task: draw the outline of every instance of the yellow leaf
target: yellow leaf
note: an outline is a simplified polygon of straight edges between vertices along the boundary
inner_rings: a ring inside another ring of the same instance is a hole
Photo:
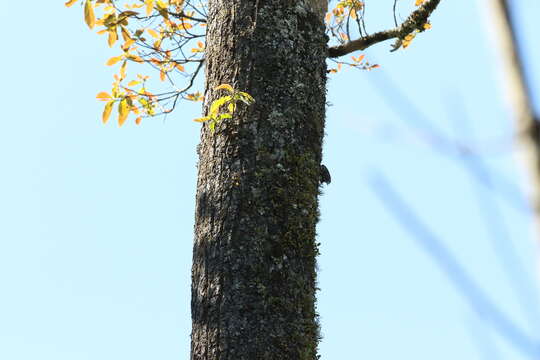
[[[96,98],[101,101],[107,101],[111,100],[111,96],[106,92],[101,92],[96,95]]]
[[[160,79],[161,81],[165,81],[165,73],[162,69],[160,72]]]
[[[86,0],[84,10],[84,18],[86,23],[91,30],[94,26],[95,22],[95,17],[94,13],[93,6],[90,0]]]
[[[121,47],[124,52],[128,52],[131,46],[132,45],[136,42],[135,41],[134,39],[128,39],[124,44],[123,43]]]
[[[159,9],[166,9],[168,8],[168,4],[165,2],[161,0],[157,0],[156,4]]]
[[[199,122],[205,122],[211,119],[209,118],[211,117],[204,117],[200,118],[197,118],[192,121]]]
[[[150,16],[153,10],[154,2],[154,0],[145,0],[146,10],[146,15],[149,16]]]
[[[71,7],[72,5],[78,1],[79,0],[70,0],[66,2],[65,5],[67,7]]]
[[[182,23],[178,25],[178,29],[179,28],[183,30],[188,30],[192,28],[194,26],[191,24],[187,22],[183,21],[182,22]]]
[[[175,66],[179,71],[184,72],[185,70],[184,66],[180,64],[176,64]]]
[[[423,25],[423,28],[426,30],[433,28],[431,27],[433,26],[429,23],[427,23]]]
[[[119,126],[122,126],[125,122],[129,114],[130,108],[128,104],[126,99],[125,98],[120,101],[118,108],[118,114],[119,112],[118,121]]]
[[[129,41],[135,41],[133,40],[132,40],[128,30],[127,31],[126,27],[122,26],[121,29],[121,33],[123,38],[126,43]]]
[[[187,100],[194,101],[200,101],[204,100],[204,96],[202,96],[200,92],[197,91],[197,92],[191,94],[187,94],[186,97]]]
[[[102,116],[102,122],[103,124],[107,123],[108,120],[110,116],[114,102],[115,101],[111,100],[105,105],[104,110]]]
[[[141,83],[139,82],[141,81],[133,80],[129,82],[128,85],[128,86],[133,87],[131,86],[135,86]]]
[[[111,57],[106,63],[107,66],[111,66],[115,64],[122,59],[123,56],[118,56],[114,57]]]
[[[234,92],[234,90],[232,86],[228,84],[222,84],[218,86],[213,89],[216,90],[224,89],[230,92]]]
[[[128,57],[129,59],[138,63],[142,63],[145,61],[142,58],[136,55],[129,55]]]
[[[146,29],[149,34],[156,39],[160,38],[159,37],[159,34],[154,30],[149,28],[147,29]]]
[[[118,38],[116,27],[113,27],[108,29],[108,43],[109,47],[112,47],[117,40]]]
[[[425,1],[426,0],[416,0],[415,3],[416,6],[418,6],[422,5]]]
[[[124,60],[124,61],[121,66],[120,71],[120,76],[122,80],[125,79],[126,75],[127,60]]]

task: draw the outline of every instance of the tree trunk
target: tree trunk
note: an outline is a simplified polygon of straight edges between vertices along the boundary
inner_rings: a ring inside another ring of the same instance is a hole
[[[249,107],[239,106],[233,117],[218,124],[213,134],[205,125],[202,130],[199,154],[195,234],[192,276],[192,360],[241,360],[316,359],[319,334],[315,305],[317,244],[315,227],[318,220],[318,199],[322,142],[324,127],[327,41],[320,11],[315,11],[301,0],[210,0],[206,50],[206,74],[205,113],[211,103],[222,94],[213,90],[218,84],[229,83],[236,89],[248,92],[257,102]]]

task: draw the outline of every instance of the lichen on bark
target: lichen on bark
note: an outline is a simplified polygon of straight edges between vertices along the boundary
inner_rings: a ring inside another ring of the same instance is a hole
[[[206,107],[220,95],[211,90],[221,83],[231,84],[234,88],[251,94],[257,101],[253,106],[238,108],[233,118],[220,123],[213,134],[203,126],[199,151],[197,197],[192,282],[192,310],[193,322],[191,360],[316,359],[319,334],[315,304],[317,245],[315,227],[318,220],[318,195],[322,141],[324,128],[327,39],[321,17],[312,9],[292,0],[263,1],[241,0],[210,0],[206,52]]]

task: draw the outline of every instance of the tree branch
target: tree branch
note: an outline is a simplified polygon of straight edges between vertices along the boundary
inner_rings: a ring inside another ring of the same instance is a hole
[[[504,312],[497,305],[479,285],[468,272],[466,268],[460,264],[455,256],[436,235],[432,230],[425,225],[417,215],[400,196],[385,177],[376,173],[370,178],[370,185],[375,193],[383,203],[387,209],[421,247],[425,251],[432,257],[454,286],[467,301],[473,310],[478,316],[491,325],[496,332],[508,341],[517,350],[527,357],[538,360],[540,353],[540,344],[537,338],[530,336],[523,330]]]
[[[410,14],[408,18],[399,26],[389,30],[377,32],[371,35],[347,42],[341,45],[328,48],[328,57],[333,58],[342,56],[358,50],[363,50],[377,43],[391,39],[397,38],[398,42],[406,36],[416,30],[420,31],[424,31],[423,25],[427,23],[429,17],[438,5],[441,0],[428,0],[416,10]]]

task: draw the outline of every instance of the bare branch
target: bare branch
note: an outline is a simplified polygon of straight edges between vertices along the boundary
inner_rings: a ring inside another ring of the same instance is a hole
[[[380,94],[382,100],[386,102],[390,109],[396,113],[398,119],[407,120],[402,123],[415,132],[427,132],[429,136],[424,136],[427,143],[431,145],[433,149],[442,155],[454,158],[455,151],[462,152],[468,152],[475,151],[470,145],[453,141],[437,128],[425,113],[415,103],[383,70],[377,72],[377,76],[367,76],[366,79],[372,83],[374,89]],[[490,168],[489,172],[497,178],[497,194],[509,204],[513,208],[521,212],[529,213],[529,208],[518,187],[506,177]],[[470,173],[480,184],[486,188],[494,190],[494,188],[484,172],[478,170],[489,168],[480,156],[470,157],[471,162],[476,164],[472,167],[465,167],[466,170],[476,170]],[[466,165],[462,160],[458,164]],[[480,151],[477,147],[476,151]]]
[[[458,292],[462,295],[469,304],[474,312],[487,323],[500,335],[504,338],[517,350],[527,357],[537,359],[540,354],[540,344],[537,338],[531,337],[524,331],[504,312],[497,305],[493,300],[479,285],[469,273],[465,267],[458,262],[455,256],[429,227],[425,225],[403,198],[399,195],[386,178],[379,173],[375,173],[370,180],[370,185],[372,189],[388,210],[426,253],[432,257],[440,268],[449,279]]]
[[[464,165],[473,181],[477,202],[495,254],[507,277],[508,283],[513,289],[523,314],[530,324],[529,329],[536,329],[540,321],[540,315],[535,296],[531,293],[536,284],[528,278],[526,270],[513,243],[511,234],[505,223],[505,217],[501,211],[498,203],[492,196],[488,196],[485,190],[496,192],[496,183],[487,165],[472,152],[468,151],[456,142],[456,148]],[[472,122],[468,117],[460,98],[451,99],[451,96],[444,96],[448,100],[452,100],[448,104],[448,118],[454,121],[456,134],[468,134],[469,139],[474,139],[474,128],[468,125]],[[484,189],[479,188],[474,181],[477,176],[482,176]]]
[[[333,58],[342,56],[358,50],[363,50],[377,43],[396,38],[399,40],[416,30],[420,31],[424,31],[423,25],[427,23],[429,17],[439,4],[441,0],[428,0],[416,10],[398,27],[385,31],[381,31],[365,37],[347,42],[341,45],[330,47],[328,51],[328,57]]]

